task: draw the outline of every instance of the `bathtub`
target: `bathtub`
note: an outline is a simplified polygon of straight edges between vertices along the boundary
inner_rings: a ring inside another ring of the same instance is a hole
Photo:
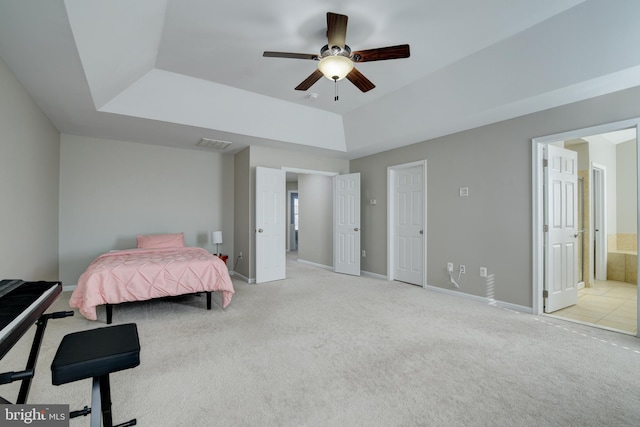
[[[617,281],[637,284],[637,266],[638,258],[637,251],[627,250],[608,250],[607,269],[607,279]]]

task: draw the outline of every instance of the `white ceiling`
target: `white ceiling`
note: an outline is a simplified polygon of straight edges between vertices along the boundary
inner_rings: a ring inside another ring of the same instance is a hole
[[[640,85],[640,30],[637,25],[640,3],[636,0],[395,0],[353,0],[349,1],[281,0],[242,2],[207,0],[0,0],[0,55],[58,129],[64,133],[196,149],[201,137],[233,142],[224,152],[234,152],[252,143],[301,150],[351,159],[614,91]],[[326,11],[349,15],[346,43],[355,51],[406,43],[411,45],[411,58],[357,64],[357,68],[377,86],[364,94],[346,80],[337,83],[341,100],[334,102],[334,83],[322,78],[306,93],[293,89],[318,66],[314,61],[262,57],[263,50],[317,54],[326,41]],[[317,101],[307,97],[309,91],[318,94]]]
[[[632,140],[636,139],[636,129],[634,128],[627,129],[601,134],[584,137],[580,138],[590,143],[602,144],[615,145]]]

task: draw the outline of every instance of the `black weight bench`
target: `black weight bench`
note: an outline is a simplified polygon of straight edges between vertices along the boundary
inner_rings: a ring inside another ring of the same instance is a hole
[[[51,367],[53,385],[59,385],[93,377],[91,407],[69,413],[71,418],[91,414],[90,427],[100,427],[100,418],[101,414],[104,427],[113,427],[111,409],[111,396],[109,374],[115,372],[135,367],[140,364],[140,347],[136,324],[132,323],[100,328],[68,334],[64,336],[53,360]],[[134,419],[114,427],[136,426],[137,421]]]

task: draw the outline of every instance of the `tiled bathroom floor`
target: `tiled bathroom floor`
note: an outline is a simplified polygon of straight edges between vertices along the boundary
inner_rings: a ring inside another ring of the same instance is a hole
[[[586,287],[578,291],[578,303],[574,306],[556,311],[551,315],[618,330],[637,335],[637,285],[614,281],[595,281],[594,287]]]

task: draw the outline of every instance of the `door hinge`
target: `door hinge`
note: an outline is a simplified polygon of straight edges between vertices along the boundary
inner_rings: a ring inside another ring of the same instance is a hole
[[[543,298],[548,298],[548,290],[543,290]]]
[[[548,159],[543,159],[543,162],[542,163],[543,167],[548,167]]]
[[[548,226],[546,223],[543,227],[543,231],[546,232],[548,232],[549,231]]]

